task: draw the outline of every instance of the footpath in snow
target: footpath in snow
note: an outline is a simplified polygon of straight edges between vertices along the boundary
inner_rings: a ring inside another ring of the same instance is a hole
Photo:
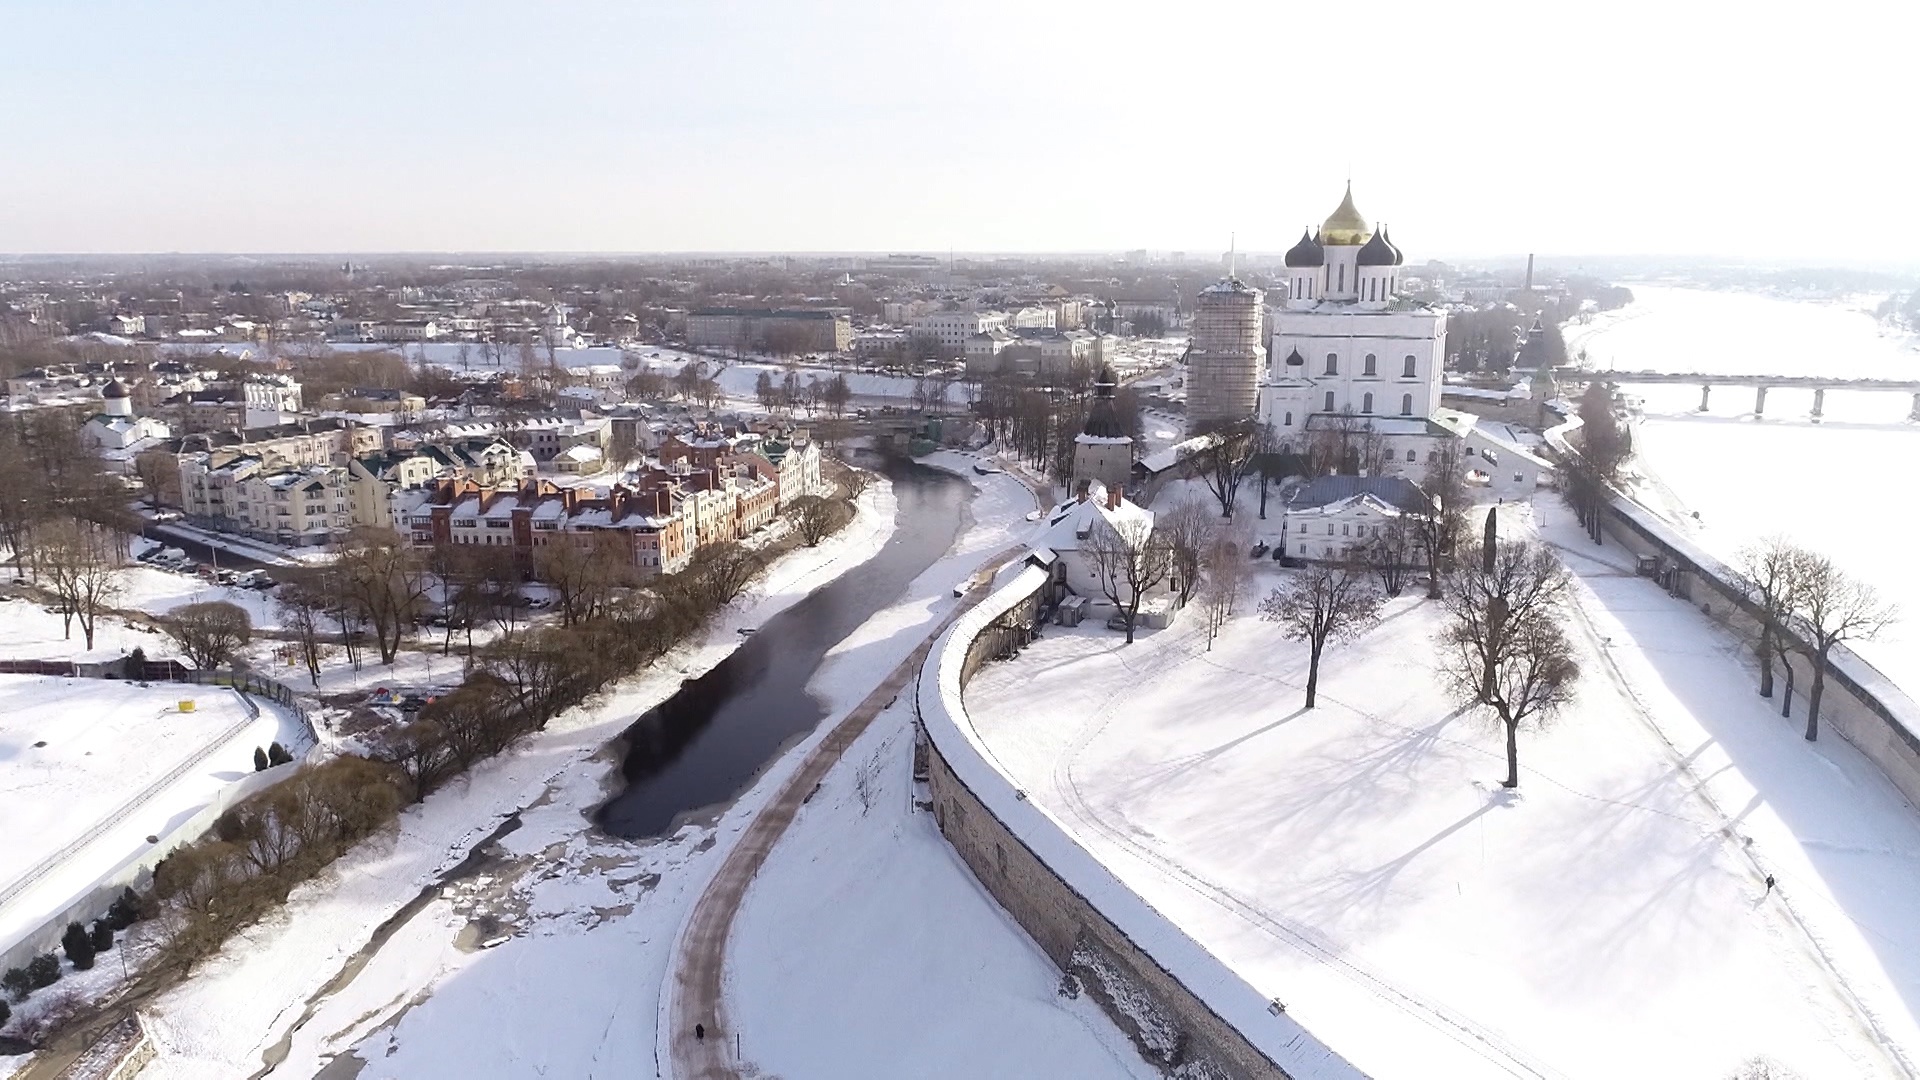
[[[1804,747],[1786,723],[1768,720],[1731,648],[1694,611],[1612,566],[1568,560],[1580,571],[1580,608],[1597,632],[1576,634],[1584,675],[1577,703],[1546,732],[1521,735],[1521,791],[1502,792],[1503,752],[1494,724],[1443,699],[1428,664],[1440,612],[1414,595],[1394,600],[1376,630],[1324,658],[1319,708],[1302,710],[1306,651],[1244,607],[1209,653],[1193,619],[1127,647],[1104,629],[1053,629],[1013,661],[987,665],[968,689],[973,719],[1019,787],[1134,889],[1335,1050],[1372,1076],[1726,1077],[1757,1057],[1810,1077],[1907,1076],[1917,1047],[1920,947],[1910,899],[1920,895],[1920,820],[1849,746]],[[1260,593],[1282,573],[1262,566]],[[1767,872],[1783,887],[1766,895]]]

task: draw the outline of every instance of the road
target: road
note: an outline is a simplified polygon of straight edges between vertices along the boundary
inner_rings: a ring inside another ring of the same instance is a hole
[[[908,656],[816,745],[782,789],[756,814],[696,904],[676,948],[669,979],[671,1075],[682,1080],[728,1080],[742,1076],[722,991],[725,958],[733,921],[752,882],[810,794],[871,723],[916,677],[933,644],[955,619],[987,597],[993,576],[975,571],[971,588]],[[981,564],[980,570],[995,569],[1028,550],[1023,543],[1003,550]],[[705,1039],[696,1037],[695,1024],[704,1025]]]

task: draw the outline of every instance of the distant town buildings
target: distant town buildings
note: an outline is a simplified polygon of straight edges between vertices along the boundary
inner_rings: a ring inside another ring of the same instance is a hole
[[[685,333],[688,344],[697,347],[761,351],[766,350],[793,352],[843,352],[850,348],[853,335],[851,321],[846,315],[830,311],[807,309],[766,309],[718,307],[697,309],[688,313]]]

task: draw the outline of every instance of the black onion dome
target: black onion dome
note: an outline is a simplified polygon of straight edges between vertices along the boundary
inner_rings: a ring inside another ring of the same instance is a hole
[[[1296,347],[1290,351],[1285,360],[1285,364],[1290,367],[1303,367],[1305,364],[1305,360]]]
[[[124,399],[130,397],[130,392],[127,387],[116,378],[109,382],[102,391],[102,397],[106,399]]]
[[[1396,264],[1396,250],[1386,241],[1384,230],[1375,233],[1356,255],[1356,265],[1361,266],[1391,266]]]
[[[1083,428],[1084,435],[1100,438],[1124,438],[1128,435],[1121,426],[1113,399],[1117,381],[1110,366],[1103,364],[1094,384],[1094,399]]]
[[[1394,255],[1394,260],[1392,265],[1398,266],[1404,264],[1404,253],[1391,241],[1390,237],[1386,237],[1386,242],[1393,251]],[[1386,231],[1383,226],[1382,233],[1384,238]]]
[[[1285,256],[1285,265],[1290,268],[1323,267],[1325,258],[1324,247],[1304,229],[1302,238],[1295,246],[1288,250]]]

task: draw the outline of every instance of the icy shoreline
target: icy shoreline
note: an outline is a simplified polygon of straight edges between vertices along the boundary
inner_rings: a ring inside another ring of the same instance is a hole
[[[854,522],[817,548],[798,548],[775,564],[755,586],[755,599],[724,612],[698,644],[678,650],[602,699],[557,718],[543,734],[486,763],[402,815],[396,835],[362,845],[291,897],[284,912],[240,935],[191,979],[155,1002],[147,1019],[161,1055],[145,1072],[152,1077],[245,1074],[259,1068],[261,1051],[284,1036],[284,1028],[380,924],[463,859],[509,817],[567,790],[574,796],[603,791],[618,761],[595,761],[637,715],[673,694],[684,679],[709,670],[739,646],[741,627],[760,623],[873,556],[894,532],[894,497],[884,480],[862,494]],[[746,809],[764,786],[763,781],[741,796],[727,815]],[[592,773],[583,786],[567,774]]]

